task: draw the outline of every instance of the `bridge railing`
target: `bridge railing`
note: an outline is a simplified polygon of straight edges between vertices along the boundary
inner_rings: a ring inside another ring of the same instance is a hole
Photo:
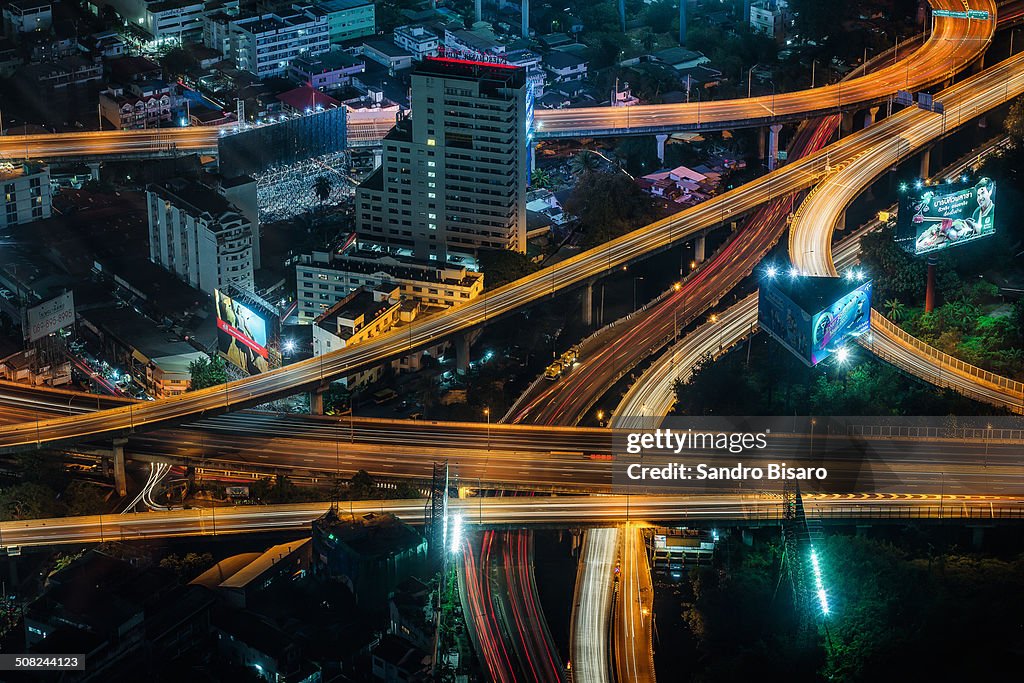
[[[876,310],[872,310],[871,325],[874,330],[882,330],[889,336],[897,339],[905,345],[917,351],[919,355],[926,356],[935,360],[944,368],[954,371],[961,375],[970,377],[1010,393],[1024,397],[1024,382],[1017,381],[983,369],[956,358],[914,337],[890,321]]]
[[[1024,443],[1024,429],[984,428],[971,427],[943,426],[879,425],[850,425],[847,431],[848,435],[875,438],[902,438],[919,440],[924,439],[933,439],[970,440],[1020,443]]]
[[[818,521],[867,520],[1024,520],[1024,501],[1019,503],[1002,501],[969,501],[954,499],[929,505],[892,503],[883,505],[875,504],[823,504],[805,496],[804,505],[807,515],[813,515]],[[782,522],[784,516],[783,504],[759,505],[739,516],[746,521]]]

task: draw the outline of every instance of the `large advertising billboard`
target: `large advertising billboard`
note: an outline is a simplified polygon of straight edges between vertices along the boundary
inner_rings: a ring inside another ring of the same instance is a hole
[[[964,244],[995,233],[995,184],[990,178],[982,178],[972,186],[963,186],[955,189],[931,188],[901,198],[897,234],[897,240],[908,250],[919,256]]]
[[[759,288],[758,321],[760,328],[771,336],[806,363],[810,363],[811,353],[811,316],[789,297],[782,289],[771,282],[767,282]]]
[[[870,327],[871,295],[872,285],[870,279],[843,296],[827,308],[815,314],[812,323],[811,365],[815,365],[826,358],[844,345],[847,340],[867,332]]]
[[[259,174],[272,167],[292,164],[312,158],[346,150],[347,144],[345,118],[345,109],[339,107],[299,116],[293,116],[279,122],[263,124],[245,128],[238,132],[220,137],[218,141],[219,169],[225,177]]]
[[[48,301],[42,303],[27,310],[27,337],[30,342],[34,342],[55,332],[73,323],[75,318],[73,293],[69,291]]]
[[[849,339],[867,332],[870,327],[872,281],[855,280],[833,277],[785,277],[777,281],[769,280],[759,288],[758,321],[761,328],[804,362],[813,366],[825,359],[847,343]]]
[[[269,369],[268,330],[268,323],[265,318],[248,306],[232,298],[220,290],[215,290],[219,352],[228,361],[251,374],[261,373]]]

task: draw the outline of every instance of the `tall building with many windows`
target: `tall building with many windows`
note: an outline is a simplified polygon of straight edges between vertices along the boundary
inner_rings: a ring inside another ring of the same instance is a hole
[[[254,290],[254,244],[258,239],[258,230],[244,214],[213,188],[194,182],[175,179],[163,183],[150,185],[147,189],[149,225],[150,260],[173,272],[190,285],[211,294],[231,283],[247,291]]]
[[[361,243],[382,250],[435,261],[460,262],[459,254],[475,254],[480,247],[526,251],[527,132],[532,118],[532,102],[526,83],[526,69],[510,65],[449,58],[425,58],[412,71],[411,102],[415,116],[399,123],[383,141],[382,165],[361,184],[357,192],[357,228]]]
[[[0,229],[51,217],[51,190],[48,166],[37,162],[9,162],[0,158],[0,186],[3,211],[0,215]]]

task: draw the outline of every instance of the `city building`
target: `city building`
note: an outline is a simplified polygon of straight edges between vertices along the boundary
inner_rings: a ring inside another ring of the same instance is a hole
[[[214,189],[196,182],[174,179],[161,184],[150,185],[147,189],[149,228],[150,260],[173,272],[192,286],[210,294],[230,283],[250,292],[254,287],[254,243],[258,238],[258,229],[240,210]]]
[[[785,23],[784,8],[777,0],[760,0],[750,4],[750,13],[748,18],[750,27],[753,32],[780,39],[784,36],[784,27]]]
[[[291,581],[298,577],[304,576],[310,565],[311,538],[305,538],[269,547],[264,553],[245,553],[227,558],[218,563],[190,582],[219,592],[227,604],[243,610],[254,597],[278,583]]]
[[[312,347],[314,358],[372,339],[393,329],[400,321],[403,308],[397,285],[386,283],[371,289],[359,288],[336,303],[313,321],[312,330]],[[366,386],[380,379],[386,366],[381,364],[345,377],[340,381],[349,388]]]
[[[301,651],[291,635],[257,613],[243,610],[234,610],[219,606],[212,611],[211,624],[219,657],[226,661],[254,670],[260,679],[275,683],[321,683],[322,674],[318,666],[301,656]]]
[[[371,653],[371,672],[374,679],[388,683],[403,681],[425,683],[431,680],[431,657],[427,651],[396,635],[389,634],[382,637]]]
[[[370,40],[363,43],[360,49],[365,57],[387,68],[389,74],[393,75],[397,72],[411,67],[414,62],[414,55],[409,51],[388,40]]]
[[[292,60],[300,57],[313,56],[329,51],[330,47],[328,21],[326,12],[314,7],[293,5],[290,12],[281,14],[271,13],[228,20],[225,29],[210,28],[210,47],[223,50],[226,42],[226,56],[233,60],[237,68],[248,71],[260,78],[285,75]]]
[[[470,59],[479,59],[485,57],[503,55],[506,51],[506,46],[494,37],[490,31],[482,29],[471,30],[450,28],[445,30],[444,42],[445,54],[450,57],[460,56]]]
[[[543,60],[540,54],[526,49],[505,52],[504,59],[507,64],[525,68],[527,73],[527,83],[532,89],[534,98],[538,98],[544,95],[547,75],[544,69]]]
[[[37,88],[54,89],[62,89],[67,87],[83,85],[92,81],[101,80],[103,76],[103,63],[98,60],[94,61],[78,55],[72,55],[53,62],[25,65],[18,70],[17,77]]]
[[[4,210],[0,217],[0,226],[8,227],[50,217],[52,208],[52,198],[48,165],[37,162],[10,162],[0,159],[0,187],[3,191]]]
[[[155,41],[197,42],[202,39],[204,18],[218,12],[237,14],[239,10],[239,0],[91,0],[95,11],[99,14],[101,6],[111,6],[128,23],[140,28]]]
[[[214,596],[202,586],[181,586],[172,572],[156,567],[141,568],[126,560],[119,559],[93,548],[72,561],[64,568],[48,576],[43,594],[24,609],[27,651],[37,653],[72,652],[84,655],[89,663],[90,675],[102,681],[106,672],[135,653],[145,651],[146,656],[171,660],[203,642],[210,633]]]
[[[277,99],[281,102],[282,110],[286,113],[298,114],[307,113],[316,110],[342,107],[341,102],[313,87],[305,84],[299,87],[277,95]]]
[[[527,122],[526,69],[509,65],[445,58],[427,58],[417,64],[411,75],[412,108],[417,116],[399,122],[383,140],[382,164],[358,187],[356,197],[357,230],[362,242],[388,252],[404,251],[421,260],[454,261],[459,254],[474,253],[481,248],[526,250]]]
[[[376,30],[375,13],[375,4],[370,0],[323,0],[316,5],[328,15],[329,39],[332,44],[341,44],[353,39],[374,34]]]
[[[394,41],[396,45],[412,54],[413,58],[418,61],[426,57],[437,55],[440,45],[440,38],[434,31],[424,25],[404,25],[394,29]]]
[[[341,50],[334,50],[314,56],[295,58],[291,63],[291,73],[294,78],[305,82],[314,88],[327,91],[341,88],[352,84],[353,76],[365,72],[365,60]]]
[[[2,11],[5,36],[15,38],[22,34],[48,30],[52,26],[53,20],[52,4],[50,0],[13,0],[4,7]]]
[[[561,83],[586,78],[588,70],[588,60],[578,55],[569,52],[553,51],[544,56],[543,61],[544,66],[550,75],[551,83]]]
[[[471,301],[482,293],[484,276],[463,265],[418,259],[399,253],[386,254],[353,246],[341,253],[317,251],[303,257],[296,265],[298,316],[301,321],[311,321],[339,301],[360,287],[372,289],[385,283],[395,283],[400,289],[401,296],[426,308],[445,308]]]
[[[103,117],[117,129],[143,129],[159,127],[162,121],[168,123],[172,121],[177,104],[177,96],[172,94],[171,87],[161,80],[138,82],[126,86],[112,86],[99,94],[100,111]]]
[[[314,571],[330,577],[339,579],[351,589],[359,602],[371,605],[383,603],[397,586],[411,576],[422,575],[428,566],[426,538],[418,531],[392,514],[369,514],[350,519],[343,519],[332,509],[313,522],[313,545]]]

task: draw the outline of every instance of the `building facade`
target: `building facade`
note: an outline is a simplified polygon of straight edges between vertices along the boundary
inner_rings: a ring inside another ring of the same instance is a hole
[[[385,255],[356,248],[340,255],[320,251],[304,257],[296,266],[296,291],[298,303],[297,315],[301,321],[311,321],[338,302],[360,287],[371,289],[386,283],[393,283],[399,287],[401,296],[426,308],[445,308],[471,301],[483,292],[483,274],[461,267],[429,261],[425,262],[393,255]]]
[[[150,252],[150,260],[173,272],[190,285],[210,294],[230,283],[249,291],[254,290],[254,241],[259,239],[257,229],[243,213],[215,190],[199,183],[177,179],[147,187]]]
[[[417,64],[412,73],[411,100],[416,117],[400,122],[383,141],[382,165],[359,186],[356,199],[357,230],[361,240],[386,252],[403,253],[422,260],[455,262],[459,254],[475,253],[480,248],[510,249],[524,252],[526,245],[527,134],[533,98],[527,98],[526,69],[508,65],[447,58],[428,58]]]
[[[328,17],[325,12],[317,8],[294,5],[291,12],[280,14],[269,13],[232,20],[228,28],[227,54],[238,68],[249,72],[260,78],[286,75],[291,61],[299,57],[314,56],[330,50]],[[223,48],[225,41],[212,26],[209,32],[214,49]]]
[[[353,39],[374,34],[376,30],[375,19],[375,4],[370,0],[326,0],[317,5],[328,15],[329,39],[332,44],[340,44]]]
[[[4,31],[7,36],[12,38],[22,34],[31,33],[37,31],[45,31],[50,28],[53,22],[52,3],[48,0],[16,0],[6,5],[2,11]]]
[[[413,58],[418,61],[424,58],[437,55],[440,47],[440,37],[429,28],[421,25],[406,25],[395,28],[394,33],[394,40],[395,44],[412,54]]]
[[[10,163],[0,160],[0,186],[4,209],[0,217],[0,227],[9,227],[50,217],[52,209],[49,170],[47,166],[38,162]]]

